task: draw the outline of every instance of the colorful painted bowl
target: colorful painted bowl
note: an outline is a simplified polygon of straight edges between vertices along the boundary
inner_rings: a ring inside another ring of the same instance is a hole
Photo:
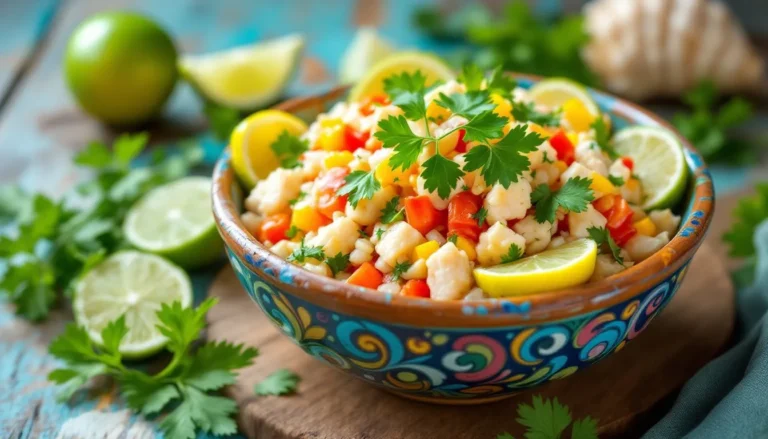
[[[250,297],[281,331],[312,356],[380,388],[408,398],[437,403],[472,404],[498,400],[548,381],[565,378],[621,349],[644,330],[653,318],[668,304],[683,281],[688,264],[701,243],[713,215],[714,197],[711,177],[700,155],[682,138],[691,177],[680,230],[663,250],[617,276],[595,283],[556,292],[494,300],[441,302],[379,293],[316,275],[291,265],[262,246],[245,229],[240,219],[242,192],[231,169],[229,154],[225,152],[214,169],[213,212],[236,274]],[[672,127],[659,117],[628,102],[603,93],[592,91],[594,98],[618,128],[632,124]],[[346,91],[342,87],[321,96],[291,100],[278,107],[310,120],[343,97]],[[538,78],[516,76],[522,86],[529,87]]]

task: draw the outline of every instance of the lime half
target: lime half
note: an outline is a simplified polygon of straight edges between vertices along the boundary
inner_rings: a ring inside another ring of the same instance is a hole
[[[341,83],[346,84],[355,82],[364,76],[365,73],[377,62],[392,54],[395,49],[391,44],[379,37],[374,28],[361,28],[356,34],[354,39],[347,49],[342,57],[339,70],[339,79]]]
[[[598,106],[585,87],[577,82],[568,79],[560,78],[553,78],[540,81],[531,87],[528,92],[529,96],[535,103],[549,107],[554,109],[562,107],[564,103],[572,99],[579,100],[593,116],[599,115],[600,111]]]
[[[597,247],[595,241],[588,239],[580,239],[557,248],[532,255],[511,263],[492,267],[474,269],[474,277],[479,287],[493,297],[504,297],[552,291],[582,284],[592,276],[595,268],[597,253]]]
[[[215,53],[182,57],[179,62],[179,69],[183,77],[189,81],[205,98],[218,104],[242,110],[246,110],[262,107],[275,101],[281,94],[291,79],[299,62],[304,44],[304,39],[299,35],[290,35],[281,38]]]
[[[128,332],[120,346],[120,352],[128,358],[142,358],[154,354],[164,347],[168,340],[155,328],[158,323],[156,313],[164,303],[169,304],[178,300],[185,308],[192,304],[193,294],[190,279],[184,271],[160,257],[136,251],[124,251],[113,254],[93,268],[78,282],[73,303],[73,311],[77,322],[87,330],[91,340],[98,344],[102,344],[101,332],[108,323],[124,315]]]
[[[620,154],[632,158],[635,164],[633,172],[639,177],[645,198],[642,208],[649,210],[670,207],[677,203],[686,190],[688,170],[682,145],[674,134],[668,130],[656,127],[645,127],[637,126],[624,129],[615,134],[613,141],[615,150]]]
[[[209,264],[222,255],[222,244],[215,226],[210,200],[211,180],[205,177],[188,177],[153,189],[131,207],[124,223],[124,232],[127,239],[131,244],[141,250],[163,256],[185,268],[194,268]]]
[[[427,78],[426,85],[429,86],[438,81],[445,81],[455,78],[455,72],[442,60],[434,54],[413,51],[395,53],[386,57],[374,65],[370,69],[350,91],[348,101],[356,102],[373,95],[384,93],[383,82],[387,77],[404,72],[413,73],[419,71]]]

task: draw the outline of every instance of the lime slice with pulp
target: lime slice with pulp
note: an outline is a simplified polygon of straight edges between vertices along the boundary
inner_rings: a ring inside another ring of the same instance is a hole
[[[535,103],[549,107],[554,109],[562,107],[564,103],[572,99],[580,101],[589,112],[594,116],[600,115],[600,111],[598,106],[585,87],[577,82],[568,79],[560,78],[552,78],[543,80],[533,85],[529,90],[528,95]]]
[[[194,268],[209,264],[222,255],[222,244],[215,226],[211,205],[211,180],[206,177],[187,177],[154,189],[145,195],[130,208],[124,223],[124,232],[127,239],[133,246],[145,251],[163,256],[186,268]]]
[[[156,313],[164,303],[169,304],[178,300],[185,307],[191,306],[193,295],[190,280],[185,272],[161,257],[136,251],[123,251],[112,255],[91,269],[77,284],[73,306],[73,310],[77,323],[86,329],[91,339],[98,344],[102,344],[101,332],[108,323],[124,315],[128,332],[120,346],[120,352],[128,358],[141,358],[154,354],[164,347],[168,340],[155,327],[158,322]]]
[[[474,269],[474,277],[479,287],[492,297],[504,297],[552,291],[582,284],[592,276],[595,268],[597,252],[597,247],[595,241],[588,239],[580,239],[559,247],[529,256],[514,262],[497,266]]]
[[[624,156],[630,157],[634,162],[633,173],[638,176],[645,196],[643,206],[645,210],[670,207],[677,203],[686,190],[688,171],[682,145],[673,133],[663,128],[635,126],[624,129],[615,134],[613,141],[616,152]]]
[[[390,43],[380,38],[374,28],[361,28],[342,56],[339,71],[339,79],[342,84],[352,83],[362,78],[367,71],[377,62],[393,53],[395,49]]]
[[[242,110],[254,109],[274,102],[281,94],[292,77],[300,60],[304,42],[300,35],[290,35],[284,37],[215,53],[183,56],[179,62],[179,71],[205,98],[218,104]]]

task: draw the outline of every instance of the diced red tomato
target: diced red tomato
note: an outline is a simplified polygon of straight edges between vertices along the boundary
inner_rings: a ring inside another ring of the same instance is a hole
[[[428,285],[426,281],[421,279],[412,279],[407,281],[401,291],[402,296],[414,297],[429,298],[431,293]]]
[[[428,196],[424,196],[410,197],[406,198],[404,202],[406,213],[406,219],[409,224],[424,235],[442,223],[443,214],[433,206]]]
[[[353,274],[347,279],[347,283],[363,287],[374,289],[378,288],[383,282],[384,277],[382,273],[377,270],[371,262],[365,262],[355,270]]]
[[[626,201],[620,196],[614,196],[615,198],[614,205],[608,218],[607,228],[612,229],[618,229],[628,222],[631,222],[633,212]]]
[[[622,163],[631,171],[633,171],[634,167],[634,162],[632,158],[626,156],[621,158]]]
[[[570,228],[569,224],[568,217],[566,214],[562,219],[558,220],[558,226],[557,228],[558,232],[570,232]]]
[[[558,159],[564,161],[569,167],[575,159],[575,150],[574,146],[563,130],[559,130],[556,134],[549,139],[550,144],[556,151]]]
[[[593,202],[593,205],[597,211],[601,213],[607,220],[606,226],[614,241],[620,246],[624,246],[628,240],[632,238],[637,232],[632,222],[633,212],[627,202],[619,195],[606,195]]]
[[[317,207],[321,214],[329,218],[333,218],[333,214],[336,212],[344,211],[348,200],[348,195],[343,195],[341,196],[329,193],[326,193],[319,195]]]
[[[287,213],[281,213],[267,216],[257,231],[257,237],[262,243],[267,241],[275,243],[287,238],[286,234],[290,227],[291,219],[291,215]]]
[[[593,205],[596,210],[601,213],[604,217],[609,218],[610,212],[613,208],[615,203],[615,199],[614,195],[606,195],[599,198],[593,202]]]
[[[625,246],[628,241],[637,234],[637,229],[630,223],[621,228],[614,230],[609,230],[614,241],[621,247]]]
[[[467,150],[467,142],[465,142],[464,137],[466,133],[466,130],[462,129],[458,131],[458,140],[455,149],[456,152],[461,153],[465,153]]]
[[[389,99],[386,94],[381,93],[371,96],[365,99],[362,104],[359,112],[365,116],[368,116],[372,114],[376,106],[387,105],[390,103]]]
[[[344,149],[353,152],[358,149],[365,147],[365,145],[370,136],[369,132],[360,133],[347,125],[344,128]]]
[[[481,227],[473,216],[479,211],[482,206],[482,201],[481,197],[468,191],[464,191],[456,195],[450,200],[448,208],[448,235],[456,234],[464,237],[472,241],[477,242],[481,229]]]

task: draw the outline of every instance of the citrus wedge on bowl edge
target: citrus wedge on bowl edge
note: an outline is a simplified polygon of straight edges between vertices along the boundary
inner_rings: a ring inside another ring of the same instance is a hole
[[[263,110],[253,114],[239,123],[230,136],[230,142],[232,166],[241,182],[248,188],[253,187],[259,179],[264,179],[274,170],[279,167],[280,163],[271,146],[284,130],[290,134],[298,136],[307,131],[307,125],[303,120],[289,113],[278,110]]]
[[[194,268],[206,265],[221,257],[223,245],[217,231],[212,213],[210,193],[211,189],[211,180],[206,177],[187,177],[154,189],[145,195],[130,208],[124,223],[124,233],[127,240],[138,249],[163,256],[185,268]]]
[[[553,78],[540,81],[532,86],[528,91],[528,96],[536,103],[552,108],[559,108],[566,102],[571,99],[579,100],[592,115],[597,116],[601,114],[598,105],[590,95],[586,87],[574,81],[563,78]]]
[[[178,65],[181,74],[206,99],[218,104],[241,110],[250,110],[270,104],[279,98],[297,69],[304,46],[304,40],[302,36],[295,34],[275,39],[213,53],[198,55],[187,55],[180,58]]]
[[[353,83],[362,78],[369,69],[378,62],[395,52],[394,47],[388,42],[380,37],[376,32],[374,28],[365,27],[358,30],[353,40],[343,54],[339,67],[339,81],[343,84]]]
[[[592,276],[595,268],[597,253],[597,244],[591,239],[580,239],[562,246],[520,259],[511,263],[490,267],[475,268],[473,272],[477,285],[492,297],[507,297],[552,291],[582,284]]]
[[[413,73],[420,71],[426,78],[426,85],[429,86],[438,81],[446,81],[456,77],[455,71],[436,55],[428,53],[415,51],[406,51],[391,54],[372,66],[368,71],[349,92],[348,101],[356,102],[368,97],[385,92],[383,86],[384,79],[392,75],[404,72]]]
[[[687,184],[688,169],[685,158],[683,146],[673,133],[663,128],[636,126],[620,130],[614,135],[613,140],[614,149],[621,155],[630,157],[635,163],[633,173],[638,176],[645,196],[642,207],[647,210],[671,207],[678,202],[686,190]]]
[[[135,359],[147,357],[161,350],[167,344],[167,339],[155,328],[158,323],[156,315],[162,304],[170,304],[178,300],[184,308],[192,305],[193,295],[190,279],[184,271],[161,257],[136,251],[121,251],[110,256],[94,267],[77,283],[73,305],[73,311],[77,323],[85,328],[91,340],[100,345],[104,343],[100,333],[108,323],[124,316],[128,332],[121,344],[119,350],[124,356]]]

